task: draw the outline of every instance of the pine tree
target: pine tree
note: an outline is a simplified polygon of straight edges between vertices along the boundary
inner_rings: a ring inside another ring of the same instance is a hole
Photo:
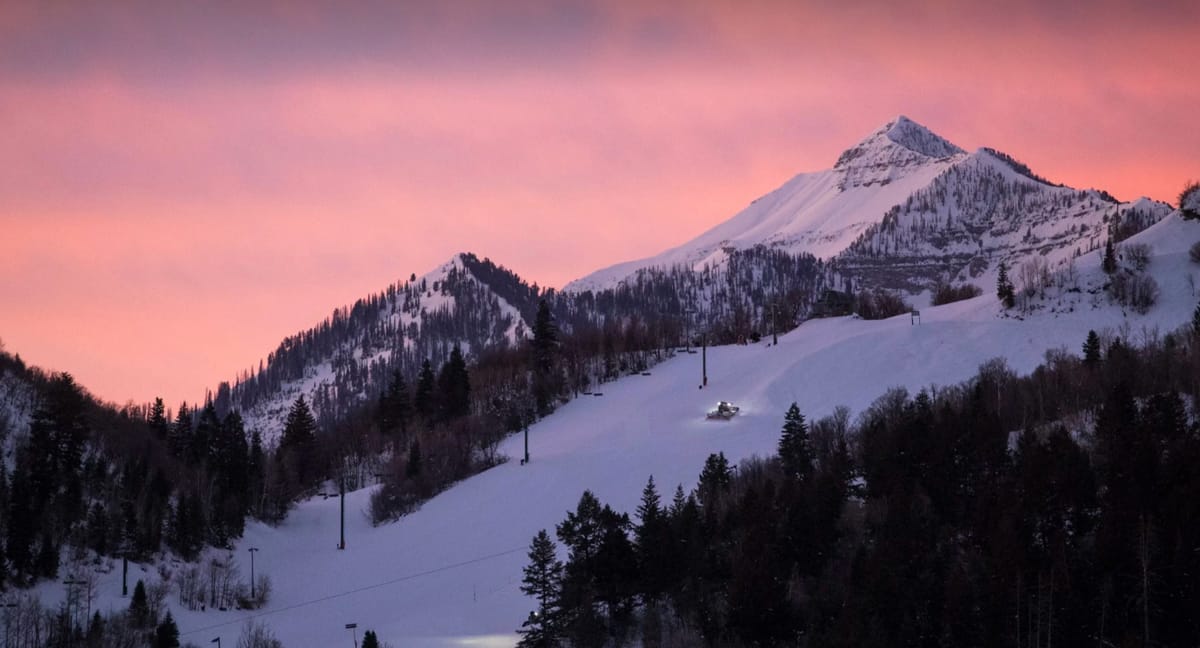
[[[539,301],[538,309],[536,314],[531,345],[533,370],[533,387],[535,403],[539,416],[545,416],[552,411],[554,402],[562,387],[562,378],[558,368],[559,338],[558,329],[547,303],[544,299]]]
[[[1193,332],[1196,336],[1200,336],[1200,305],[1199,303],[1193,313],[1192,322],[1192,326]]]
[[[518,632],[523,635],[518,646],[538,647],[555,645],[558,639],[560,614],[558,600],[563,568],[561,562],[557,560],[554,544],[545,530],[541,530],[532,541],[528,555],[530,563],[524,568],[521,589],[523,593],[536,599],[539,608],[531,613]]]
[[[640,583],[639,591],[645,603],[651,602],[658,599],[665,591],[667,584],[667,568],[670,562],[669,556],[666,552],[670,551],[667,520],[652,475],[643,490],[642,497],[636,512],[638,523],[634,530],[635,535],[634,539]]]
[[[443,366],[438,379],[439,393],[439,401],[441,408],[441,415],[443,420],[449,420],[467,415],[470,410],[470,382],[468,370],[460,347],[456,344],[452,349],[449,359]]]
[[[192,445],[192,430],[191,413],[186,402],[180,404],[168,441],[168,446],[172,455],[178,458],[182,457]]]
[[[418,374],[414,398],[414,405],[417,413],[423,420],[428,421],[435,411],[434,393],[435,387],[435,377],[430,361],[425,359]]]
[[[631,524],[627,514],[616,512],[606,504],[601,511],[601,542],[595,558],[593,570],[595,580],[596,600],[601,603],[608,614],[609,635],[624,635],[624,629],[630,622],[635,600],[638,571],[637,554],[628,534]]]
[[[1116,272],[1117,268],[1117,262],[1112,239],[1110,237],[1106,242],[1105,249],[1102,258],[1102,270],[1107,274],[1112,274]]]
[[[221,424],[214,405],[211,401],[206,404],[201,413],[186,454],[190,461],[195,465],[199,465],[210,460],[211,447],[215,439],[219,442]]]
[[[34,569],[33,542],[40,517],[34,508],[32,497],[32,485],[26,473],[19,464],[12,476],[8,510],[6,518],[5,543],[11,579],[19,585],[29,582]]]
[[[248,457],[248,500],[251,504],[251,510],[261,518],[264,514],[261,505],[266,485],[266,459],[260,434],[256,428],[252,431]]]
[[[165,406],[162,398],[155,398],[150,416],[149,423],[151,429],[158,440],[165,442],[167,439],[170,427],[165,415]]]
[[[380,643],[376,634],[373,630],[366,630],[362,638],[361,648],[380,648]]]
[[[640,524],[639,529],[644,528],[648,525],[652,525],[661,521],[663,512],[661,506],[661,500],[656,488],[653,477],[654,476],[650,476],[643,490],[642,497],[636,512]]]
[[[1005,308],[1012,308],[1015,302],[1015,294],[1013,285],[1009,277],[1006,264],[1002,263],[999,266],[999,270],[997,282],[997,296]]]
[[[290,462],[293,475],[301,487],[305,487],[314,476],[315,444],[317,424],[302,394],[294,404],[287,417],[280,443],[280,450],[286,454]]]
[[[707,509],[711,508],[718,498],[720,494],[728,490],[730,484],[732,470],[725,455],[721,452],[716,454],[710,454],[706,461],[699,478],[698,490],[701,505]]]
[[[149,610],[147,594],[143,581],[139,579],[136,584],[129,608],[128,609],[131,620],[135,627],[143,628],[147,626],[149,622]]]
[[[785,475],[793,479],[804,481],[812,474],[813,468],[814,453],[809,440],[807,427],[804,417],[800,412],[797,405],[794,401],[785,414],[785,420],[778,446],[778,453]]]
[[[411,407],[408,387],[401,371],[396,369],[388,386],[381,394],[378,410],[378,421],[381,433],[385,435],[391,435],[398,432],[403,436],[407,431],[407,426]]]
[[[566,545],[570,553],[569,558],[572,563],[582,563],[590,560],[598,548],[601,534],[600,523],[601,504],[592,492],[585,489],[574,512],[569,512],[566,518],[556,529],[558,538]]]
[[[164,619],[156,628],[154,635],[152,644],[153,648],[179,648],[180,644],[179,639],[179,630],[169,610]],[[366,645],[364,639],[364,648]]]
[[[1088,334],[1082,348],[1083,352],[1084,363],[1090,366],[1094,366],[1099,363],[1101,356],[1101,347],[1099,338],[1094,330],[1089,330]]]

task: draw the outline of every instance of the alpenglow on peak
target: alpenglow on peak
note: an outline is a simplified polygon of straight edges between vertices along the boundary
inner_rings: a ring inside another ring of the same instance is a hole
[[[855,146],[843,152],[838,159],[834,169],[849,167],[861,158],[874,158],[872,154],[899,147],[923,157],[937,159],[945,158],[966,153],[964,150],[903,115],[899,115],[869,135]]]

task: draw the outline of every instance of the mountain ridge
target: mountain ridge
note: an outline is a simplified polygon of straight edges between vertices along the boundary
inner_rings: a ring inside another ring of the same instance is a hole
[[[1026,224],[1035,227],[1070,216],[1077,225],[1093,229],[1107,222],[1115,212],[1137,207],[1141,200],[1121,203],[1102,190],[1077,190],[1047,181],[1010,155],[993,148],[981,148],[969,153],[902,114],[879,128],[851,148],[845,150],[831,169],[798,174],[727,220],[681,244],[650,257],[620,263],[595,271],[565,285],[564,292],[598,291],[615,285],[645,267],[686,264],[698,269],[721,262],[724,252],[762,244],[795,252],[808,252],[819,258],[836,262],[854,243],[885,222],[890,212],[941,181],[940,211],[946,212],[955,197],[976,193],[973,185],[947,186],[943,176],[964,165],[996,164],[998,176],[992,182],[1003,182],[1006,188],[985,198],[990,201],[971,205],[961,200],[954,209],[970,211],[971,222],[985,232],[984,220],[1023,218],[1023,200],[1008,201],[1008,193],[1026,196],[1045,191],[1038,201],[1048,204],[1072,191],[1093,192],[1094,204],[1083,212],[1069,204],[1055,207],[1057,214],[1040,216]],[[917,281],[890,280],[880,283],[884,287],[919,290],[933,281],[924,275]],[[1154,221],[1170,213],[1170,206],[1163,204],[1152,209]],[[978,271],[962,276],[963,266],[952,268],[951,277],[965,278],[979,275]],[[1018,261],[1008,248],[997,253],[1008,261]],[[995,268],[996,259],[989,258],[986,265]],[[1102,203],[1108,203],[1117,209],[1103,209]]]

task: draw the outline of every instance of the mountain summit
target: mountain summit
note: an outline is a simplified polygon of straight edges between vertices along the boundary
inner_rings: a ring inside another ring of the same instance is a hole
[[[1011,157],[989,148],[968,152],[901,114],[841,154],[831,170],[799,174],[729,219],[684,244],[654,256],[605,268],[568,284],[563,290],[578,292],[611,288],[645,268],[686,265],[698,270],[723,264],[731,251],[762,245],[795,254],[805,253],[849,267],[845,262],[868,271],[877,285],[918,290],[939,279],[968,280],[1003,262],[1012,263],[1032,254],[1060,256],[1081,253],[1101,244],[1110,220],[1129,212],[1140,228],[1153,223],[1170,211],[1166,205],[1144,201],[1118,203],[1104,192],[1051,185]]]
[[[900,115],[875,131],[855,146],[842,152],[833,169],[845,175],[838,188],[869,186],[875,184],[886,184],[908,174],[909,170],[927,165],[932,162],[949,160],[957,156],[964,156],[967,152],[905,116]]]
[[[943,158],[967,152],[903,115],[899,115],[866,138],[858,146],[843,153],[835,167],[840,167],[852,157],[855,151],[876,146],[881,142],[902,147],[930,158]]]

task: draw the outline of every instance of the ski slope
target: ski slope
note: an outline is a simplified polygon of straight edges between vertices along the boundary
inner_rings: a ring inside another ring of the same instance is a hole
[[[913,326],[908,315],[875,322],[844,318],[808,321],[781,339],[778,345],[727,346],[708,350],[709,387],[700,390],[701,355],[682,354],[653,368],[650,376],[633,376],[602,386],[603,396],[580,396],[529,430],[532,463],[521,467],[522,437],[508,438],[500,450],[514,460],[456,485],[398,522],[373,529],[365,516],[371,488],[347,495],[346,550],[338,551],[338,499],[303,501],[280,527],[251,524],[235,551],[244,575],[248,572],[248,547],[257,547],[256,573],[270,575],[274,588],[269,607],[256,613],[288,647],[350,645],[348,622],[373,631],[394,646],[509,646],[533,603],[518,591],[529,540],[541,528],[552,530],[587,488],[616,509],[632,513],[648,476],[653,475],[665,499],[678,484],[693,488],[706,455],[722,450],[732,461],[773,452],[786,407],[795,400],[810,421],[846,404],[856,415],[889,388],[953,384],[971,376],[982,362],[1002,355],[1013,369],[1024,374],[1039,365],[1048,349],[1063,347],[1076,354],[1088,330],[1122,329],[1136,341],[1143,331],[1173,329],[1189,319],[1198,298],[1186,276],[1200,274],[1200,267],[1186,261],[1186,248],[1200,237],[1200,224],[1172,216],[1133,238],[1156,250],[1150,268],[1163,290],[1159,304],[1145,316],[1126,315],[1113,306],[1092,307],[1081,300],[1071,312],[1038,311],[1024,319],[1002,317],[996,299],[990,295],[922,311],[922,323]],[[249,612],[191,612],[174,609],[184,640],[207,646],[216,637],[232,646]],[[99,609],[122,607],[118,569],[102,577]],[[740,414],[728,422],[706,421],[703,415],[720,399],[740,405]],[[1086,283],[1103,281],[1095,254],[1078,262]],[[62,597],[62,585],[44,585],[44,598]],[[152,567],[140,567],[138,578],[158,578]]]

